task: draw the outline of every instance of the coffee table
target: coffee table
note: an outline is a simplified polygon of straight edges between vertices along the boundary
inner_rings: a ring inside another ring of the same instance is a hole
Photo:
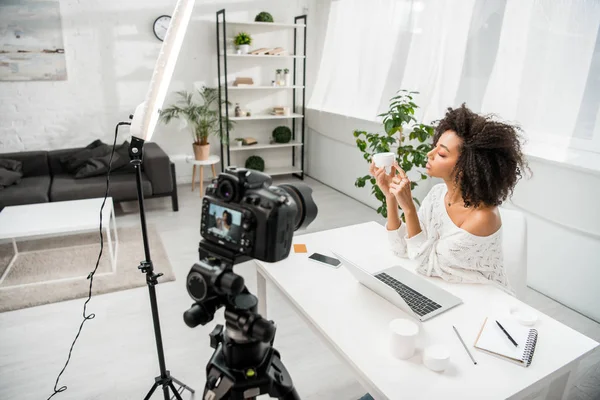
[[[43,203],[5,207],[0,213],[0,240],[11,239],[14,250],[14,254],[8,266],[0,278],[0,284],[4,281],[18,256],[18,250],[17,243],[18,239],[31,238],[41,236],[58,236],[98,230],[100,219],[100,210],[103,198]],[[116,272],[116,267],[118,247],[118,237],[112,197],[108,197],[102,213],[103,229],[108,240],[108,247],[112,268],[112,273]]]

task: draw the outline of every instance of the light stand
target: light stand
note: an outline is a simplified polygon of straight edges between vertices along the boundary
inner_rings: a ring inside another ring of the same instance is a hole
[[[153,385],[144,400],[148,400],[159,386],[162,386],[165,400],[170,400],[169,388],[172,391],[174,396],[179,400],[183,400],[179,392],[175,387],[173,382],[194,394],[194,390],[170,375],[170,371],[166,369],[158,310],[155,286],[158,282],[158,278],[164,274],[161,273],[155,274],[151,259],[147,234],[146,222],[142,184],[142,176],[141,167],[143,159],[143,148],[144,140],[138,138],[134,136],[131,140],[129,151],[131,162],[135,169],[138,199],[145,258],[138,267],[142,273],[146,273],[146,281],[149,291],[154,330],[160,369],[160,376],[156,377]]]

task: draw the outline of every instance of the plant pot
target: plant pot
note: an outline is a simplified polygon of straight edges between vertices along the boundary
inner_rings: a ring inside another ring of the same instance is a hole
[[[250,50],[250,45],[246,44],[244,45],[239,45],[238,48],[240,50],[241,54],[248,54]]]
[[[200,145],[195,143],[194,142],[193,147],[195,158],[196,160],[203,161],[208,159],[210,154],[210,144],[202,145]]]
[[[285,86],[292,86],[292,83],[291,74],[287,73],[288,74],[284,74],[285,84]]]
[[[237,147],[242,147],[243,146],[243,142],[241,141],[237,141]]]

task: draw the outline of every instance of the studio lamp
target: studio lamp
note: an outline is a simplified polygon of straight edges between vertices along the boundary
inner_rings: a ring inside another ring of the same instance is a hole
[[[162,386],[165,400],[170,400],[170,389],[177,400],[183,400],[174,383],[178,384],[181,390],[188,390],[194,394],[194,390],[173,377],[166,368],[162,340],[155,287],[162,273],[155,274],[151,259],[147,234],[142,183],[141,169],[143,161],[143,144],[151,139],[159,118],[159,112],[165,99],[176,63],[194,7],[195,0],[178,0],[172,15],[171,21],[164,41],[154,68],[149,88],[144,102],[137,106],[130,122],[131,143],[129,150],[131,161],[135,168],[137,189],[142,235],[145,254],[145,260],[141,262],[138,268],[146,275],[146,281],[149,291],[156,344],[160,370],[160,376],[156,377],[153,385],[144,400],[149,399],[158,387]]]

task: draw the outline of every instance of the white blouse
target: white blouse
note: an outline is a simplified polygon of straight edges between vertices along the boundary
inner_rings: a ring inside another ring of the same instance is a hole
[[[456,226],[446,211],[444,200],[447,189],[446,184],[438,184],[432,188],[423,201],[418,213],[421,229],[420,233],[410,238],[407,237],[406,227],[404,223],[396,230],[388,231],[388,237],[393,251],[397,256],[417,260],[418,264],[417,271],[423,275],[439,277],[449,282],[464,283],[491,283],[512,294],[514,293],[508,281],[503,264],[502,245],[502,228],[490,235],[484,237],[474,235]]]

